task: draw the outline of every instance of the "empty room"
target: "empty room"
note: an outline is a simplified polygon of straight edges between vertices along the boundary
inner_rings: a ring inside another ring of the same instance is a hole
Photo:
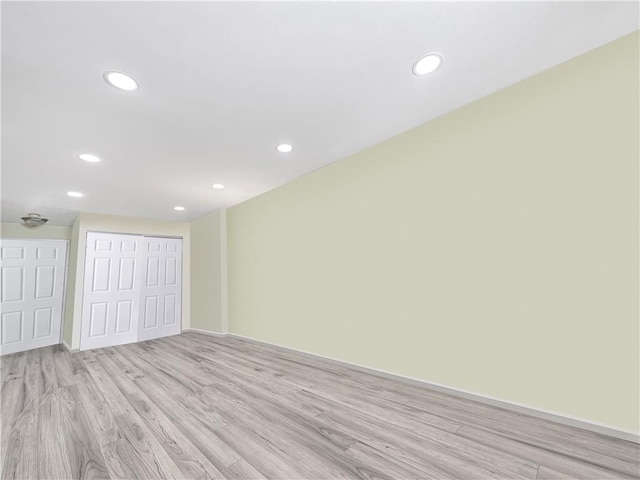
[[[637,1],[440,1],[1,1],[1,9],[0,466],[1,479],[227,479],[336,480],[340,479],[565,480],[640,479],[640,321],[639,317],[640,5]]]

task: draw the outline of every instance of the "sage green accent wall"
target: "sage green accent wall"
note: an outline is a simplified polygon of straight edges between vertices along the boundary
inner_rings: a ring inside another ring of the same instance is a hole
[[[639,432],[638,215],[639,103],[638,36],[636,32],[421,126],[228,210],[229,326],[234,333],[635,432]]]
[[[190,231],[188,222],[175,222],[155,220],[143,218],[90,213],[80,213],[73,226],[71,246],[72,256],[75,260],[73,267],[70,259],[66,313],[63,334],[64,341],[73,349],[78,349],[80,345],[80,335],[84,279],[86,239],[86,235],[88,231],[183,237],[182,253],[183,259],[182,306],[182,329],[190,328]]]
[[[191,236],[191,255],[194,260],[191,266],[191,328],[221,333],[226,332],[226,321],[224,317],[224,307],[227,299],[223,297],[224,290],[223,285],[226,281],[226,275],[224,257],[227,253],[223,251],[225,228],[225,210],[218,210],[191,222],[190,228]]]
[[[11,238],[34,238],[51,239],[70,240],[71,232],[71,227],[49,225],[45,225],[35,228],[30,228],[18,223],[6,223],[2,222],[0,226],[0,237]]]
[[[78,349],[79,343],[74,347],[72,347],[73,341],[73,324],[75,307],[74,302],[76,298],[76,278],[78,266],[78,249],[80,230],[80,221],[78,216],[71,229],[70,243],[67,274],[67,279],[65,295],[65,303],[63,327],[63,341],[69,348]],[[79,302],[82,303],[82,282],[80,285],[80,293]],[[84,248],[80,251],[84,253]],[[83,257],[82,262],[85,262]]]

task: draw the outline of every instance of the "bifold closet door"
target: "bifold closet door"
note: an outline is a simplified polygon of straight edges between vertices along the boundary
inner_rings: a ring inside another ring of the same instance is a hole
[[[81,350],[135,342],[137,338],[140,303],[140,290],[141,260],[143,238],[139,236],[89,232],[87,236],[87,246],[85,260],[84,292],[81,333]]]
[[[144,237],[143,246],[145,269],[142,281],[142,296],[139,333],[138,340],[145,340],[177,334],[181,333],[181,316],[182,240],[173,238]]]
[[[117,345],[177,334],[181,333],[182,255],[182,239],[90,232],[87,238],[80,350]]]
[[[1,306],[0,329],[0,354],[9,354],[60,343],[66,263],[67,241],[58,240],[2,239],[0,243],[0,292]]]

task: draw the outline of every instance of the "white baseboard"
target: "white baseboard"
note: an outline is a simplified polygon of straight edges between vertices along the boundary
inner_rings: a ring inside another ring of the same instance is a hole
[[[577,417],[524,404],[431,382],[337,359],[261,340],[232,333],[219,333],[196,329],[186,329],[189,331],[217,337],[231,337],[258,344],[265,345],[279,349],[321,359],[332,363],[366,373],[382,377],[406,382],[433,390],[462,398],[524,414],[569,426],[583,429],[600,434],[640,444],[640,434],[635,432]]]
[[[74,353],[79,352],[79,349],[72,349],[64,340],[62,341],[61,342],[62,346],[70,353]]]
[[[225,337],[229,335],[230,334],[210,331],[201,329],[191,328],[185,328],[187,329],[183,329],[183,333],[186,332],[191,332],[198,333],[211,336],[220,337]]]

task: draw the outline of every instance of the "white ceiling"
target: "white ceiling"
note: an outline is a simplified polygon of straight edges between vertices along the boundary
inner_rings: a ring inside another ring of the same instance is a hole
[[[638,2],[392,2],[2,2],[2,221],[15,222],[32,210],[50,218],[50,224],[69,225],[80,210],[170,220],[189,220],[221,207],[234,205],[638,29]],[[422,79],[412,75],[411,66],[421,56],[435,50],[445,57],[441,69]],[[122,92],[106,84],[101,76],[108,70],[126,71],[140,83],[139,91]],[[75,158],[81,152],[96,153],[104,162],[90,165]],[[279,154],[274,147],[283,141],[294,145],[293,154]],[[72,189],[86,195],[78,200],[64,195]],[[225,190],[209,188],[212,183],[225,183]],[[187,208],[182,213],[172,210],[177,204]]]

